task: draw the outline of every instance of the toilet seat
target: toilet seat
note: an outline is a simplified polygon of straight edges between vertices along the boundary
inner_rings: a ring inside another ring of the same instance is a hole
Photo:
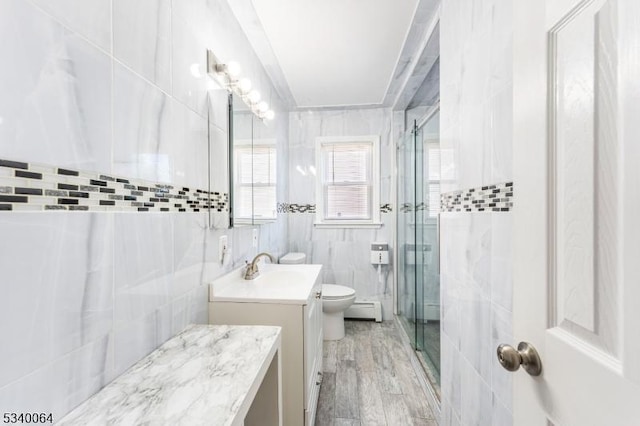
[[[351,288],[345,286],[332,284],[322,284],[322,300],[335,300],[349,298],[355,296],[355,290]]]

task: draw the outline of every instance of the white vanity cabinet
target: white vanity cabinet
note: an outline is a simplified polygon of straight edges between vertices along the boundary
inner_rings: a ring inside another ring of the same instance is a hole
[[[323,353],[323,320],[322,313],[321,284],[318,284],[314,289],[304,309],[305,316],[304,331],[304,350],[305,364],[304,368],[305,376],[305,425],[314,425],[316,411],[323,371],[322,367]]]
[[[262,276],[250,281],[238,277],[224,277],[210,285],[209,320],[210,324],[244,325],[273,325],[282,327],[282,376],[283,418],[285,426],[314,425],[317,404],[322,376],[322,363],[323,325],[320,273],[321,265],[265,265],[260,270]],[[287,271],[295,271],[288,280]]]

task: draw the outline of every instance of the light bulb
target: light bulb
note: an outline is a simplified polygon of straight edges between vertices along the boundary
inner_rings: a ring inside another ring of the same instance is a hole
[[[251,88],[252,84],[250,80],[246,78],[244,78],[239,81],[238,85],[239,91],[240,89],[241,94],[245,94],[249,92]]]
[[[251,103],[256,103],[261,100],[261,96],[259,92],[255,90],[252,90],[247,96],[247,97]]]
[[[275,114],[273,110],[267,110],[265,114],[265,118],[268,120],[273,120],[275,116]]]
[[[240,66],[237,62],[233,61],[231,61],[226,65],[226,70],[229,76],[232,77],[237,77],[241,72],[242,71]]]
[[[269,109],[269,105],[264,100],[257,105],[257,108],[260,113],[264,113]]]

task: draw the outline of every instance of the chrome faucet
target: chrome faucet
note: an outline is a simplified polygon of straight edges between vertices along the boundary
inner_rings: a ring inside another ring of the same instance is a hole
[[[259,276],[259,272],[257,262],[260,257],[268,257],[272,263],[276,263],[274,257],[268,253],[264,252],[257,254],[249,265],[248,261],[244,277],[245,280],[252,280]]]

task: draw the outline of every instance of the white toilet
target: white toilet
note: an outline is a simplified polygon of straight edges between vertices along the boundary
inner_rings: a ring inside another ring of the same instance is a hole
[[[354,289],[344,286],[332,284],[322,284],[322,292],[324,340],[340,340],[345,336],[344,321],[344,311],[354,303],[356,297]],[[307,256],[303,253],[297,253],[293,252],[287,254],[280,258],[279,264],[304,264]]]

